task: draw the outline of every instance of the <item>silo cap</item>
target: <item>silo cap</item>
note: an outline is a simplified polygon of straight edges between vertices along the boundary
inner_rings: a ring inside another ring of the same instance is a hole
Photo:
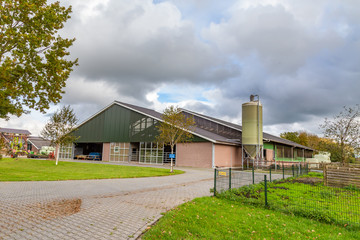
[[[259,100],[259,95],[251,94],[250,97],[250,102],[254,102],[255,100],[255,96],[256,97],[258,98],[256,101],[260,101]]]

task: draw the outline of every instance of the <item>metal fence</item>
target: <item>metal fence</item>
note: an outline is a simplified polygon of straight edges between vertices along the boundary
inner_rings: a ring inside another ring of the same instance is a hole
[[[261,169],[257,169],[253,164],[251,168],[244,170],[241,168],[216,168],[214,171],[214,196],[218,192],[234,188],[238,188],[245,185],[253,184],[261,182],[265,178],[262,176],[267,175],[267,178],[270,182],[277,179],[284,179],[291,176],[294,177],[300,176],[308,173],[309,169],[307,163],[298,163],[297,164],[287,165],[283,164],[276,167],[273,165],[264,166],[263,165]]]
[[[282,173],[274,173],[273,169],[266,173],[238,172],[234,174],[237,171],[233,169],[215,169],[214,194],[219,197],[267,208],[277,211],[288,213],[329,223],[333,223],[349,227],[360,229],[360,189],[354,185],[349,185],[343,188],[326,186],[323,183],[323,179],[320,173],[311,173],[303,177],[304,174],[308,174],[308,170],[307,166],[290,166],[281,169]],[[246,180],[239,184],[240,180],[245,180]],[[270,175],[272,178],[270,182]],[[297,173],[295,169],[298,169]]]

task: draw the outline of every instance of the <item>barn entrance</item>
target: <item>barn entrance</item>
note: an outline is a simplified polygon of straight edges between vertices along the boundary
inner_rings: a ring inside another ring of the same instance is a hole
[[[77,143],[75,144],[74,157],[75,159],[88,160],[102,160],[103,147],[103,143]]]

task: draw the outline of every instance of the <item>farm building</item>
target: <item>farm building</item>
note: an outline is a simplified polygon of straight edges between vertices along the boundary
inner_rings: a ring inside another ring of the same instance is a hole
[[[170,161],[169,156],[170,148],[158,145],[155,141],[157,134],[156,124],[161,121],[161,114],[153,110],[125,103],[114,101],[114,102],[80,124],[74,134],[79,137],[75,143],[69,146],[61,146],[59,154],[59,159],[70,159],[90,155],[94,153],[100,153],[101,161],[118,162],[133,162],[147,164],[164,164]],[[190,143],[176,144],[175,166],[186,166],[210,168],[215,166],[222,167],[233,167],[242,165],[246,156],[241,144],[242,134],[242,127],[238,125],[183,109],[182,113],[189,117],[193,117],[196,123],[195,129],[192,133],[194,137]],[[303,161],[308,157],[312,156],[313,150],[309,148],[263,132],[263,158],[268,161]]]

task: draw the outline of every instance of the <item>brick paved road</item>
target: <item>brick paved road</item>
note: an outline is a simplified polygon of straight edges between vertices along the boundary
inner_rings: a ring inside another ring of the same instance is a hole
[[[202,196],[210,195],[209,190],[212,186],[213,171],[209,170],[203,170],[185,169],[187,173],[175,176],[129,179],[87,180],[68,181],[28,182],[0,182],[0,239],[127,239],[135,238],[150,224],[160,217],[162,213],[186,201]],[[44,213],[44,211],[57,211],[46,209],[47,204],[66,199],[82,199],[81,207],[79,212],[69,216],[57,216],[53,213]]]
[[[210,195],[209,189],[213,187],[213,170],[190,169],[183,169],[187,173],[175,176],[127,179],[90,180],[35,182],[0,182],[0,239],[136,239],[146,227],[161,217],[161,213],[193,198]],[[80,212],[67,216],[56,213],[56,209],[47,209],[50,204],[68,199],[81,199]]]

